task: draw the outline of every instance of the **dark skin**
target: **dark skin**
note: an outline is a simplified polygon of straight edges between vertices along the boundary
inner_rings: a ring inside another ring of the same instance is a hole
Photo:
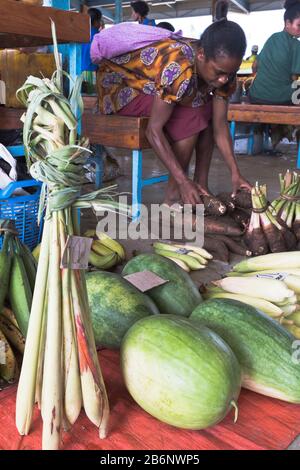
[[[153,149],[169,171],[170,177],[166,193],[165,202],[169,204],[180,201],[186,204],[194,204],[201,203],[201,194],[209,194],[208,183],[208,174],[215,141],[232,175],[232,184],[234,193],[239,189],[251,190],[251,186],[241,175],[235,160],[232,141],[227,120],[227,110],[228,104],[226,100],[213,98],[213,126],[200,133],[181,141],[173,143],[169,141],[163,130],[164,126],[170,118],[175,105],[166,103],[157,96],[154,101],[148,127],[146,133],[149,141]],[[227,83],[231,74],[236,73],[242,60],[223,56],[213,60],[207,60],[202,47],[196,51],[196,71],[202,82],[212,88],[219,88]],[[196,152],[196,165],[194,181],[189,179],[186,173],[194,148]]]

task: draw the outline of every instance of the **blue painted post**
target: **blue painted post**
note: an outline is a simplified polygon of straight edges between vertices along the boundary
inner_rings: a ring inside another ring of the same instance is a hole
[[[248,155],[253,155],[254,153],[254,125],[251,125],[250,130],[250,134],[248,138],[248,146],[247,151]]]
[[[233,142],[234,145],[235,138],[236,126],[236,122],[234,121],[232,121],[230,127],[231,135]]]
[[[103,179],[104,168],[103,167],[103,153],[104,147],[99,144],[94,145],[96,149],[96,153],[94,157],[95,167],[96,165],[95,174],[95,185],[96,189],[100,189],[102,185]]]
[[[123,21],[122,6],[122,0],[115,0],[115,23],[119,23]]]
[[[137,221],[140,217],[142,196],[142,150],[133,150],[132,155],[132,217],[133,221]]]
[[[300,139],[298,139],[298,150],[297,165],[297,169],[300,169]]]

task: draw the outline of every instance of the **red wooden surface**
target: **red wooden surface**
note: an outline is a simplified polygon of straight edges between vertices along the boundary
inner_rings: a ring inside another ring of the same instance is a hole
[[[104,440],[99,440],[96,427],[90,423],[83,412],[71,431],[63,434],[63,449],[74,450],[207,450],[227,449],[250,450],[286,449],[300,432],[300,405],[294,405],[272,399],[247,391],[242,391],[239,400],[239,418],[237,423],[233,424],[233,412],[228,415],[222,423],[210,429],[203,431],[188,431],[175,428],[160,422],[146,413],[130,398],[123,384],[119,366],[119,356],[117,352],[105,350],[99,353],[102,368],[109,396],[111,408],[110,430],[108,438]],[[41,449],[42,424],[40,414],[36,409],[31,432],[28,436],[19,436],[14,424],[16,387],[14,386],[0,392],[0,449],[11,450]]]

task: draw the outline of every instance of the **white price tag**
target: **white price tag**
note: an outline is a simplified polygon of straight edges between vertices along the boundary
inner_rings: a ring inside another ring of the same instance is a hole
[[[89,256],[93,240],[92,238],[75,236],[68,236],[66,244],[63,253],[61,261],[61,268],[78,269],[87,269]]]
[[[287,273],[283,273],[277,272],[274,273],[258,274],[255,276],[258,278],[267,279],[271,279],[275,280],[284,281],[288,275]]]
[[[142,292],[145,292],[153,288],[164,284],[170,281],[162,278],[154,273],[150,271],[142,271],[144,272],[139,272],[131,274],[124,276],[124,278]]]

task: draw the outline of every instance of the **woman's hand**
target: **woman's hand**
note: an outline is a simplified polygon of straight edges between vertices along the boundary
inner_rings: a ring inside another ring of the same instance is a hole
[[[203,191],[202,190],[201,186],[196,183],[195,183],[188,179],[187,178],[184,182],[179,185],[179,189],[181,197],[181,200],[183,204],[190,204],[194,205],[198,204],[202,204],[201,195],[199,194]]]
[[[233,196],[235,196],[238,190],[245,190],[250,192],[252,188],[252,185],[245,179],[244,179],[240,173],[234,173],[232,176],[232,182],[233,192]]]

